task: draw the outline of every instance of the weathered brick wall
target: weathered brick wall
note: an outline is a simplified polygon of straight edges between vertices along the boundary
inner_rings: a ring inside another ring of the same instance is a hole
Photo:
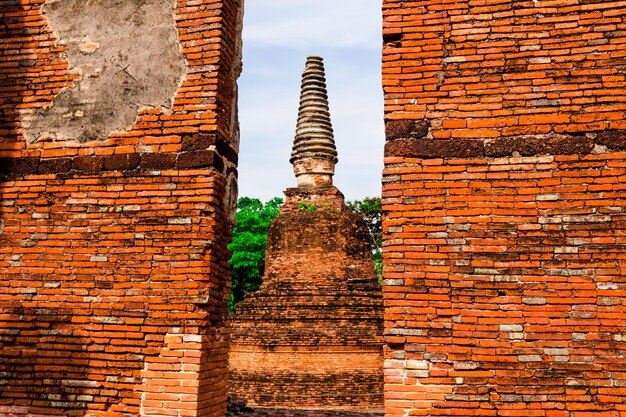
[[[384,83],[387,120],[422,120],[431,127],[430,134],[435,139],[490,139],[486,150],[489,155],[510,151],[513,145],[525,149],[539,142],[550,151],[550,142],[538,139],[561,134],[584,135],[593,131],[625,128],[623,94],[625,80],[621,68],[626,62],[623,31],[625,22],[623,2],[587,0],[560,1],[543,0],[531,1],[515,0],[493,1],[489,0],[413,1],[385,0],[384,5]],[[534,141],[510,139],[504,142],[500,137],[515,137],[521,135],[533,135]],[[467,142],[465,146],[480,147],[480,143]]]
[[[211,0],[166,2],[176,34],[175,45],[184,58],[184,73],[169,106],[138,107],[132,125],[103,136],[99,130],[77,139],[63,122],[52,131],[28,135],[36,118],[60,107],[63,88],[79,97],[88,82],[83,76],[97,66],[105,77],[108,66],[97,59],[72,69],[72,45],[50,26],[42,11],[43,0],[1,3],[0,24],[2,28],[0,78],[0,271],[0,416],[50,415],[61,416],[135,416],[139,415],[224,416],[226,404],[227,333],[224,329],[228,284],[227,248],[230,234],[229,221],[236,198],[236,172],[238,137],[235,114],[236,78],[239,69],[241,8],[239,1],[218,2]],[[149,65],[156,74],[161,63],[152,58],[138,63],[128,59],[129,67],[112,72],[111,91],[116,90],[116,73],[129,91],[149,87],[132,85],[128,77],[142,83],[137,65]],[[71,102],[69,119],[84,117],[84,127],[98,124],[87,99]],[[120,58],[129,39],[121,36],[101,48],[120,48]],[[118,97],[102,95],[102,106],[127,98],[125,91]],[[133,30],[150,23],[150,10],[146,9],[144,19],[133,21]],[[108,24],[94,16],[87,16],[95,26]],[[161,45],[154,45],[148,56],[158,57]],[[76,13],[91,9],[86,2]]]
[[[264,282],[259,291],[248,295],[230,319],[232,336],[229,362],[231,400],[254,408],[253,415],[305,415],[295,409],[313,409],[323,416],[322,410],[340,410],[364,413],[359,415],[369,417],[372,410],[381,410],[383,401],[382,382],[382,293],[374,274],[369,233],[364,222],[347,207],[340,192],[334,187],[288,189],[281,212],[269,226]]]
[[[383,182],[386,356],[385,367],[386,415],[525,415],[559,417],[621,416],[626,413],[625,307],[626,161],[624,125],[624,55],[626,3],[603,1],[426,1],[406,2],[384,1],[384,52],[383,77],[386,105],[387,139]]]

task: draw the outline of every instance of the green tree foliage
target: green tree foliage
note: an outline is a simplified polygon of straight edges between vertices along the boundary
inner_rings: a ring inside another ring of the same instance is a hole
[[[233,239],[228,248],[233,252],[230,262],[232,269],[232,289],[229,310],[232,314],[237,303],[243,300],[246,293],[257,291],[261,285],[264,272],[268,225],[278,215],[283,199],[276,197],[264,204],[258,199],[246,197],[241,197],[238,201],[236,217],[236,225],[233,230]],[[352,210],[363,216],[372,236],[373,254],[375,270],[380,282],[382,275],[382,235],[381,202],[380,198],[367,198],[347,203]],[[306,210],[313,211],[314,207],[306,206]]]
[[[268,228],[270,223],[278,213],[283,200],[277,197],[270,200],[264,204],[258,199],[246,197],[240,197],[238,202],[236,217],[236,225],[233,230],[233,241],[228,247],[233,252],[230,262],[232,269],[232,290],[229,305],[229,312],[234,312],[236,303],[242,301],[246,293],[258,290],[261,284],[265,265],[265,256]]]
[[[381,283],[382,281],[382,206],[381,199],[377,197],[362,199],[346,203],[354,212],[363,216],[371,234],[372,238],[373,256],[376,275]]]

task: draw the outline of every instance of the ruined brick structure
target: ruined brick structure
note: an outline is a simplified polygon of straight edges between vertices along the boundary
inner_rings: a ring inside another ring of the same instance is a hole
[[[626,156],[625,85],[626,4],[619,0],[384,0],[383,80],[387,133],[383,192],[385,216],[385,394],[387,415],[589,417],[626,416],[625,209]],[[238,139],[235,81],[239,71],[241,2],[237,0],[151,0],[108,3],[95,0],[3,0],[0,11],[0,416],[224,416],[226,403],[227,334],[225,327],[229,223],[235,198]],[[294,155],[299,187],[287,191],[287,201],[270,234],[270,259],[264,288],[243,304],[234,320],[233,377],[255,381],[254,389],[233,383],[233,395],[255,404],[313,407],[360,407],[380,404],[378,316],[379,307],[365,246],[360,243],[366,232],[328,181],[335,161],[326,133],[318,144],[327,158],[310,164]],[[304,224],[318,227],[304,239],[296,238]],[[304,286],[295,271],[311,272]],[[304,326],[311,317],[327,325]],[[320,120],[318,134],[331,126]]]
[[[291,160],[298,180],[298,187],[285,190],[286,200],[269,228],[265,272],[261,289],[247,296],[231,319],[230,394],[233,401],[257,409],[251,415],[263,416],[324,415],[340,416],[371,415],[382,409],[382,293],[374,273],[369,232],[362,218],[356,215],[345,205],[343,195],[331,184],[337,157],[327,103],[323,65],[320,58],[310,57],[305,68],[297,131]],[[323,410],[342,410],[343,414],[323,414]],[[316,409],[312,415],[296,409]]]
[[[617,417],[626,415],[626,275],[626,123],[625,119],[626,3],[619,1],[579,0],[563,1],[541,0],[428,0],[414,1],[384,0],[383,76],[387,136],[383,185],[385,306],[385,391],[387,416],[473,416]]]
[[[34,0],[0,2],[0,331],[0,416],[224,416],[226,408],[227,335],[224,328],[228,290],[227,245],[236,190],[238,136],[235,81],[240,67],[240,40],[241,5],[239,0],[148,0],[144,2],[105,2],[86,0]]]

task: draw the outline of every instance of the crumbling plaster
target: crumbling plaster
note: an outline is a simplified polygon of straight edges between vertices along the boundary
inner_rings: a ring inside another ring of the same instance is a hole
[[[57,95],[48,107],[35,111],[25,123],[27,137],[30,144],[46,137],[56,140],[77,140],[81,142],[106,139],[111,132],[131,129],[141,108],[159,108],[167,111],[172,108],[172,100],[186,72],[185,60],[180,50],[174,15],[175,0],[47,0],[42,11],[57,35],[57,44],[65,48],[70,71],[79,75],[80,79]]]

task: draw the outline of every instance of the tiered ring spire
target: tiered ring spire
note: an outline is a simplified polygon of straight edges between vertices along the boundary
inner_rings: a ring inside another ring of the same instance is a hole
[[[337,153],[330,116],[323,59],[320,57],[312,56],[307,58],[307,62],[302,77],[302,86],[298,119],[292,153],[290,161],[293,165],[299,187],[331,186],[337,157]]]

